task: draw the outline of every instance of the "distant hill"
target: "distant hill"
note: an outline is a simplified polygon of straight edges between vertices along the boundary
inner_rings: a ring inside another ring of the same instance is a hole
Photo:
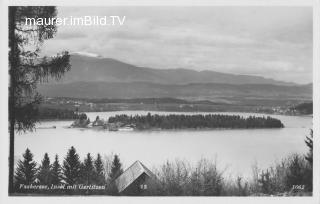
[[[231,98],[235,101],[244,99],[252,101],[256,99],[281,100],[286,100],[290,99],[299,100],[310,100],[312,97],[312,84],[306,85],[300,85],[278,81],[257,76],[253,76],[228,74],[211,71],[197,71],[185,69],[155,69],[143,67],[139,67],[108,58],[104,58],[93,56],[88,56],[76,54],[71,55],[71,71],[67,72],[61,81],[38,85],[38,89],[44,96],[53,97],[70,97],[100,99],[103,98],[115,99],[142,98],[173,98],[201,100],[210,100],[219,98],[226,99]]]
[[[110,82],[73,82],[75,83],[57,84],[43,84],[38,87],[39,92],[46,96],[53,97],[65,97],[88,98],[158,98],[162,97],[183,98],[192,98],[200,100],[209,99],[220,97],[228,98],[229,97],[235,98],[240,97],[244,97],[252,99],[258,98],[284,100],[289,99],[312,99],[312,85],[289,86],[285,86],[265,84],[242,84],[240,85],[230,84],[208,83],[204,84],[196,83],[183,85],[175,84],[161,84],[145,82],[132,82],[128,83]]]
[[[72,67],[70,71],[65,74],[62,81],[56,82],[59,83],[88,82],[119,82],[123,83],[138,82],[148,82],[160,84],[179,84],[202,83],[213,83],[236,84],[262,84],[285,85],[296,85],[292,83],[283,82],[256,76],[243,75],[229,74],[211,71],[197,71],[186,69],[156,69],[144,67],[140,67],[129,64],[113,59],[73,54],[71,57],[71,63]]]
[[[294,106],[290,108],[292,110],[297,112],[301,114],[312,114],[313,112],[313,103],[311,102],[307,103],[302,103]]]

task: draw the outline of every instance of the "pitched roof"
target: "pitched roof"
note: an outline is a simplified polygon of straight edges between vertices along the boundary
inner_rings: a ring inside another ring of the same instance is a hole
[[[153,173],[145,166],[139,161],[136,161],[121,174],[115,181],[116,186],[118,190],[118,192],[122,192],[124,190],[131,184],[141,175],[144,173],[153,178],[155,177]]]

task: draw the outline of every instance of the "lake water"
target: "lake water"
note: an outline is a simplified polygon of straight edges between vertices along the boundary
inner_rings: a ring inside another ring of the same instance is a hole
[[[227,168],[227,174],[237,175],[250,176],[252,164],[256,161],[261,168],[267,167],[280,160],[291,153],[307,153],[307,148],[304,142],[305,136],[309,134],[309,131],[312,126],[312,116],[294,116],[272,115],[270,116],[280,119],[286,128],[278,129],[253,129],[249,130],[245,129],[221,130],[182,130],[148,131],[121,131],[113,132],[102,130],[67,128],[73,121],[54,121],[42,122],[38,125],[39,129],[34,132],[16,135],[15,142],[15,152],[16,158],[20,158],[25,149],[29,148],[34,155],[37,162],[40,162],[45,152],[48,152],[52,161],[55,154],[58,154],[61,162],[70,146],[74,146],[80,155],[82,160],[89,151],[93,155],[100,153],[103,155],[110,155],[112,152],[120,155],[120,159],[125,167],[131,165],[134,161],[139,160],[150,168],[157,167],[169,160],[181,159],[194,163],[202,158],[212,159],[216,159],[221,169]],[[86,113],[92,122],[98,114],[100,118],[106,119],[110,116],[118,114],[147,114],[147,111],[120,111],[116,112],[95,112]],[[235,114],[245,116],[251,115],[260,116],[267,116],[267,114],[243,113],[221,113],[224,114]],[[169,114],[169,112],[152,112],[150,113],[165,114]],[[44,129],[42,128],[56,126],[56,129]],[[183,113],[186,114],[198,114],[196,113]]]

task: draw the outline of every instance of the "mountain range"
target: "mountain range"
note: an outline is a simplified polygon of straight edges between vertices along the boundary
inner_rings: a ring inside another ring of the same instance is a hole
[[[293,97],[312,98],[312,85],[300,85],[288,82],[284,82],[257,76],[242,75],[222,73],[213,71],[198,71],[180,68],[174,69],[157,69],[145,67],[139,67],[113,59],[73,54],[71,57],[71,70],[67,72],[61,81],[42,84],[38,87],[39,92],[46,96],[50,96],[103,98],[161,97],[194,98],[211,98],[219,96],[234,97],[238,96],[245,97]]]
[[[71,61],[72,69],[64,75],[62,82],[66,83],[83,81],[88,82],[149,82],[161,84],[178,84],[201,83],[213,83],[236,84],[262,84],[285,85],[294,85],[293,83],[283,82],[258,76],[240,75],[223,73],[212,71],[196,71],[188,69],[179,68],[175,69],[157,69],[145,67],[139,67],[113,59],[73,54],[71,57]]]

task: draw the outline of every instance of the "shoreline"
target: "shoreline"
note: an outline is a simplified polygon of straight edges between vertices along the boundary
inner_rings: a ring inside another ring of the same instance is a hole
[[[284,116],[288,116],[307,117],[313,117],[313,114],[285,114],[273,113],[257,112],[253,112],[239,111],[235,112],[223,111],[177,111],[179,110],[173,111],[154,110],[114,110],[110,111],[85,111],[80,113],[103,113],[118,112],[131,111],[135,112],[136,111],[154,112],[158,112],[177,113],[192,113],[205,114],[224,113],[230,113],[235,114],[239,113],[246,114],[263,114],[267,115]],[[39,122],[58,121],[73,121],[74,119],[75,118],[71,118],[69,119],[39,119]]]

